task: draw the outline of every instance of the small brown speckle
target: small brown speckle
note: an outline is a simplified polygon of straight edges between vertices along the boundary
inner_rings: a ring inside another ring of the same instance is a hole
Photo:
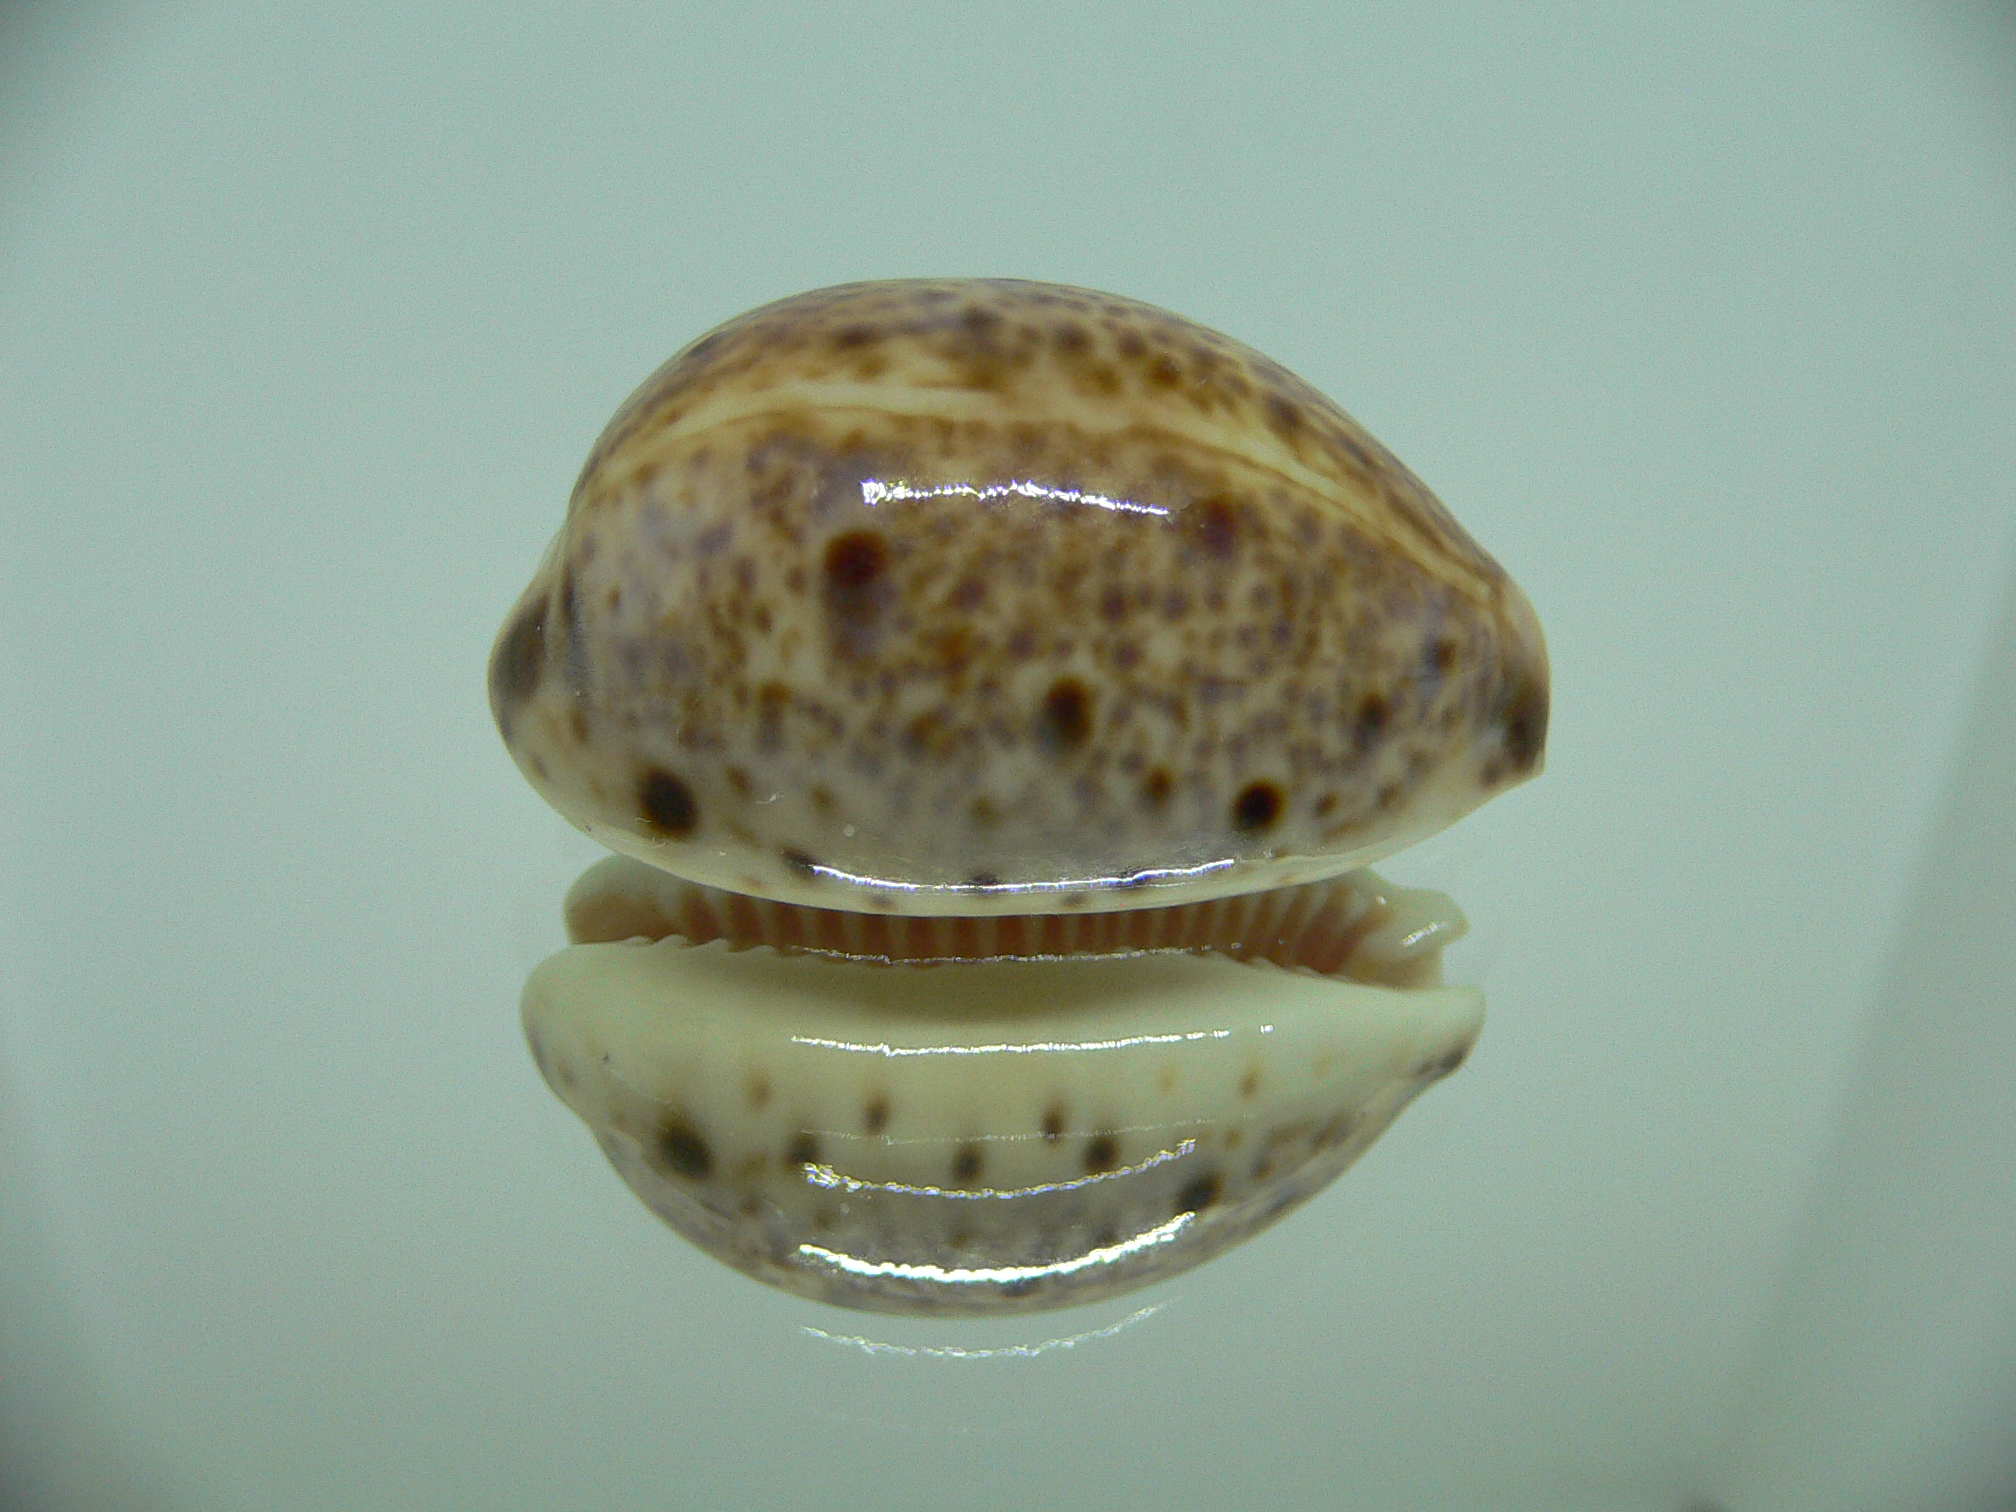
[[[885,1131],[889,1123],[891,1110],[887,1097],[874,1096],[864,1106],[862,1120],[864,1132],[871,1135],[880,1135]]]
[[[1234,503],[1222,496],[1214,495],[1195,502],[1184,512],[1183,522],[1196,546],[1208,556],[1221,561],[1229,559],[1233,555],[1238,535],[1238,516]]]
[[[750,1077],[747,1088],[747,1097],[750,1107],[760,1110],[766,1105],[771,1095],[771,1086],[767,1077],[759,1074]]]
[[[1001,879],[998,873],[987,871],[982,871],[972,874],[969,885],[978,890],[986,890],[1001,886]]]
[[[1046,1142],[1054,1143],[1061,1139],[1066,1126],[1066,1115],[1062,1104],[1052,1104],[1045,1111],[1041,1125],[1041,1135]]]
[[[712,1152],[706,1139],[695,1127],[676,1115],[666,1117],[656,1131],[657,1162],[679,1175],[694,1180],[702,1180],[710,1175],[713,1167]]]
[[[1166,768],[1156,767],[1148,772],[1143,779],[1141,786],[1142,801],[1151,808],[1160,808],[1166,805],[1173,790],[1173,780]]]
[[[1390,714],[1390,705],[1385,695],[1377,691],[1370,691],[1360,697],[1354,710],[1353,738],[1355,746],[1361,751],[1370,747],[1379,737],[1385,728]]]
[[[971,1184],[979,1178],[984,1168],[984,1157],[980,1145],[972,1143],[960,1145],[954,1156],[951,1167],[951,1173],[954,1183],[962,1186]]]
[[[1223,1184],[1222,1176],[1214,1172],[1198,1176],[1183,1187],[1177,1197],[1175,1210],[1178,1214],[1198,1212],[1215,1204],[1222,1194]]]
[[[1272,783],[1260,782],[1250,785],[1241,791],[1234,800],[1231,813],[1233,827],[1243,834],[1258,834],[1272,828],[1279,819],[1283,804],[1283,796],[1280,789]]]
[[[1256,1063],[1248,1067],[1241,1079],[1240,1090],[1243,1096],[1252,1097],[1256,1095],[1261,1085],[1262,1075],[1260,1066]]]
[[[858,624],[876,617],[887,594],[888,546],[883,537],[874,531],[854,531],[836,537],[828,543],[823,560],[825,596],[829,610],[841,621]]]
[[[795,874],[807,880],[816,879],[818,864],[814,858],[804,851],[794,848],[786,848],[781,853],[781,859],[786,867]]]
[[[649,829],[664,837],[677,840],[691,837],[697,826],[697,804],[690,788],[679,777],[661,768],[652,768],[646,771],[639,787],[639,814]]]
[[[1094,1174],[1112,1170],[1117,1166],[1119,1158],[1118,1141],[1112,1134],[1099,1134],[1088,1140],[1083,1153],[1083,1164],[1086,1171]]]
[[[816,1136],[808,1131],[800,1131],[785,1145],[784,1164],[788,1167],[799,1167],[818,1163],[820,1156],[820,1145]]]
[[[1084,744],[1090,732],[1091,718],[1090,695],[1082,683],[1067,677],[1054,684],[1046,695],[1035,725],[1037,743],[1053,754],[1062,755],[1076,750]]]
[[[1302,409],[1294,402],[1278,394],[1268,396],[1266,407],[1268,424],[1282,435],[1292,435],[1300,430],[1305,419]]]

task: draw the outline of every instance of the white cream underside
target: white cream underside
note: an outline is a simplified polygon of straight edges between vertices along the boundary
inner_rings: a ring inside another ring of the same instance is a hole
[[[677,939],[574,946],[545,961],[526,983],[524,1025],[557,1092],[598,1133],[671,1109],[714,1141],[717,1166],[726,1169],[739,1149],[780,1150],[797,1130],[818,1134],[855,1181],[907,1182],[919,1175],[905,1147],[928,1146],[930,1179],[937,1180],[946,1141],[985,1141],[986,1187],[1002,1193],[1077,1175],[1077,1139],[1118,1132],[1133,1149],[1167,1148],[1186,1131],[1292,1119],[1301,1108],[1359,1108],[1467,1048],[1482,1027],[1483,995],[1473,987],[1386,988],[1194,953],[884,966],[715,943],[694,948]],[[862,1108],[879,1098],[888,1108],[887,1126],[874,1137],[862,1133]],[[1063,1139],[1044,1137],[1045,1115],[1064,1109]]]

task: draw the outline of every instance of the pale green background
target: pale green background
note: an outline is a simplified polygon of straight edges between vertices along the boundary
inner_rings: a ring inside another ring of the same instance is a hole
[[[1929,6],[160,5],[37,7],[0,14],[0,1196],[0,1500],[38,1508],[1605,1508],[1987,1508],[2016,1493],[2016,775],[2011,567],[2016,530],[2016,56],[2006,14]],[[1325,1198],[1219,1263],[1134,1299],[1030,1322],[937,1324],[849,1316],[765,1291],[689,1250],[635,1204],[528,1063],[514,1000],[586,848],[525,788],[488,726],[481,666],[601,421],[670,350],[746,306],[827,282],[931,272],[1088,283],[1166,305],[1257,345],[1331,393],[1418,471],[1525,585],[1548,627],[1557,681],[1550,771],[1391,870],[1457,892],[1478,925],[1455,970],[1488,988],[1493,1014],[1478,1054]]]

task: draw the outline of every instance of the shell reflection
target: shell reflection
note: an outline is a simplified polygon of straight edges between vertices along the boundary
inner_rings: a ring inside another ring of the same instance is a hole
[[[527,1040],[550,1086],[591,1128],[614,1166],[653,1212],[716,1258],[784,1289],[843,1306],[906,1313],[997,1313],[1087,1302],[1160,1280],[1211,1257],[1308,1199],[1352,1163],[1421,1089],[1462,1062],[1483,1021],[1477,989],[1436,985],[1436,956],[1462,923],[1442,896],[1389,888],[1365,871],[1305,889],[1299,914],[1255,927],[1256,911],[1224,928],[1225,904],[1138,911],[1137,935],[1217,940],[1203,947],[1008,954],[992,939],[985,959],[959,959],[921,927],[905,936],[917,948],[896,959],[649,933],[730,905],[728,897],[617,858],[590,870],[570,898],[570,932],[580,941],[536,969],[522,999]],[[825,922],[775,904],[803,938]],[[1329,975],[1302,964],[1319,951],[1341,957]]]

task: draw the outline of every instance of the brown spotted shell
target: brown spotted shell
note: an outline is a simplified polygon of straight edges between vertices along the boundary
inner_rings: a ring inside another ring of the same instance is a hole
[[[609,846],[696,881],[748,894],[843,909],[971,915],[1115,908],[1222,895],[1330,876],[1413,843],[1539,769],[1548,715],[1548,662],[1538,622],[1524,596],[1419,481],[1323,396],[1250,348],[1153,307],[1086,290],[1011,280],[917,280],[837,286],[774,303],[727,323],[671,359],[624,405],[592,450],[555,543],[499,636],[490,666],[491,705],[507,746],[536,788],[568,818]]]

